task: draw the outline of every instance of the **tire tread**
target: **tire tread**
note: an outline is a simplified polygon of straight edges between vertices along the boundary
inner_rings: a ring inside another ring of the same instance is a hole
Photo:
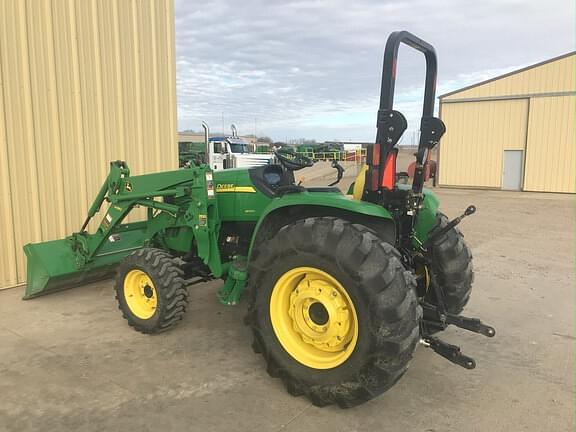
[[[252,330],[254,339],[253,348],[256,353],[262,354],[267,364],[266,370],[270,376],[281,378],[288,392],[293,395],[305,395],[315,406],[337,405],[344,408],[355,406],[383,393],[395,384],[406,371],[420,337],[419,324],[422,314],[416,295],[416,283],[413,275],[402,267],[399,253],[390,245],[379,239],[373,231],[364,226],[333,217],[317,217],[297,221],[283,227],[277,235],[261,246],[266,250],[259,250],[250,266],[248,286],[251,296],[246,321]],[[369,330],[371,341],[370,354],[353,378],[334,384],[315,385],[300,380],[278,364],[269,344],[264,342],[258,319],[269,310],[258,310],[256,301],[262,280],[285,250],[287,245],[296,252],[305,252],[324,257],[333,256],[338,269],[361,283],[369,310]],[[324,238],[324,242],[313,241],[314,237]]]
[[[129,325],[139,332],[147,334],[153,334],[165,331],[171,328],[181,321],[186,311],[188,303],[188,291],[184,279],[184,271],[175,263],[171,254],[161,249],[151,248],[141,248],[126,257],[118,267],[115,288],[115,296],[124,319],[126,319]],[[139,268],[145,271],[154,281],[158,298],[158,304],[159,308],[156,316],[149,320],[141,320],[133,315],[123,300],[123,291],[124,275],[133,268]]]
[[[433,247],[431,256],[432,284],[439,284],[444,294],[444,301],[447,311],[454,314],[460,314],[468,302],[470,298],[474,276],[472,258],[472,254],[465,241],[462,233],[455,227],[440,237]],[[438,223],[434,229],[438,229],[442,228],[448,224],[448,217],[439,211],[438,216]],[[428,298],[432,303],[436,304],[434,290],[432,289]]]

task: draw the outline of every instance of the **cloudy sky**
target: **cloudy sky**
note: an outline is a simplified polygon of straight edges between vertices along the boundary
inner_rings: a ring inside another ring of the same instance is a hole
[[[241,0],[192,1],[175,0],[178,114],[179,129],[201,130],[200,122],[205,119],[214,131],[222,131],[222,118],[227,130],[233,122],[241,134],[257,133],[278,140],[306,137],[321,140],[374,140],[384,43],[389,33],[395,30],[408,30],[434,45],[439,57],[438,95],[575,49],[575,13],[573,0],[354,0]],[[410,123],[403,143],[410,143],[418,126],[424,71],[424,59],[405,46],[400,52],[396,93],[396,108],[405,113]]]

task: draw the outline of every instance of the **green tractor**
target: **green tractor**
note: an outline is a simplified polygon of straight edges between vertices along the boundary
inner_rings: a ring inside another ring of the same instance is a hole
[[[116,274],[115,290],[120,310],[130,326],[143,333],[157,333],[175,326],[186,314],[189,286],[215,279],[225,280],[217,296],[223,304],[236,305],[244,293],[248,304],[246,323],[252,328],[254,352],[262,354],[270,376],[281,378],[291,395],[305,395],[317,406],[335,404],[347,408],[365,402],[392,387],[406,371],[419,342],[452,362],[469,369],[476,367],[474,360],[436,336],[451,324],[492,338],[496,331],[477,319],[460,316],[470,296],[473,279],[472,255],[456,225],[476,209],[471,205],[462,216],[450,221],[440,211],[437,196],[423,188],[423,166],[445,130],[441,120],[433,116],[437,59],[433,47],[408,32],[395,32],[389,37],[385,51],[376,143],[368,149],[367,165],[346,195],[334,187],[303,187],[294,181],[294,171],[312,165],[312,160],[288,151],[277,151],[278,164],[213,172],[208,165],[197,165],[173,171],[131,176],[126,162],[114,161],[81,229],[65,239],[26,245],[28,277],[25,299]],[[407,126],[403,115],[393,109],[396,57],[401,42],[424,53],[427,67],[421,135],[412,186],[396,182],[396,145]],[[147,208],[147,219],[129,223],[124,220],[137,207]],[[98,228],[88,233],[88,223],[108,203]]]

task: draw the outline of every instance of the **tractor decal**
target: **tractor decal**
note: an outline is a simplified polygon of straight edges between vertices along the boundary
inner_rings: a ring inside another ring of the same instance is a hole
[[[251,186],[236,186],[233,184],[217,184],[216,187],[216,191],[219,192],[239,192],[250,193],[254,193],[257,191]]]

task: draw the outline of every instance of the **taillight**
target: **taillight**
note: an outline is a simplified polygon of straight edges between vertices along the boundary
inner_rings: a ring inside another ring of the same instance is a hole
[[[396,176],[396,166],[397,152],[392,149],[387,156],[385,163],[384,170],[382,178],[382,182],[381,184],[383,188],[390,190],[394,189]]]

